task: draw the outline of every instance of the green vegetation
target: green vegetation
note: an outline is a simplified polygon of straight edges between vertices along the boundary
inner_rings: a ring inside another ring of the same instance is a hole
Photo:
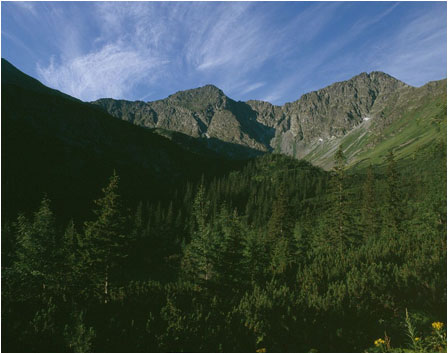
[[[387,127],[382,134],[381,143],[377,144],[374,149],[366,149],[366,151],[359,154],[356,160],[361,161],[360,166],[366,166],[367,161],[374,164],[381,163],[389,150],[393,149],[398,159],[413,158],[417,152],[428,147],[437,140],[446,141],[446,119],[442,119],[446,116],[446,94],[440,96],[435,99],[416,106],[419,107],[407,113]],[[368,146],[370,140],[366,140],[364,145]]]
[[[3,229],[11,243],[9,256],[3,260],[2,299],[3,343],[3,351],[144,351],[268,351],[359,351],[446,350],[446,334],[439,323],[428,332],[428,322],[446,323],[446,197],[439,187],[445,180],[445,155],[438,150],[417,154],[413,163],[400,170],[393,154],[389,154],[385,169],[371,168],[361,174],[344,168],[344,155],[338,150],[334,172],[328,173],[309,164],[280,155],[266,155],[225,176],[186,185],[184,191],[168,201],[143,201],[133,211],[120,204],[118,176],[114,174],[97,202],[94,213],[87,222],[76,220],[64,228],[54,218],[49,200],[45,198],[32,219],[22,215]],[[411,315],[407,321],[407,334],[403,329],[402,319],[407,308]],[[417,174],[422,177],[417,180],[409,178]]]
[[[393,150],[398,159],[414,158],[416,153],[427,148],[440,141],[446,141],[446,100],[446,80],[439,84],[445,84],[445,90],[440,88],[434,96],[422,93],[416,97],[412,97],[406,100],[406,104],[401,103],[402,110],[394,111],[395,100],[391,99],[389,105],[384,108],[387,113],[381,114],[388,116],[391,121],[386,123],[386,118],[380,117],[373,121],[365,121],[342,137],[328,140],[316,145],[304,158],[311,162],[325,167],[332,166],[331,159],[338,146],[342,145],[344,153],[347,157],[349,165],[362,170],[370,164],[382,164],[389,151]],[[414,90],[423,91],[425,87]]]
[[[403,324],[404,330],[408,338],[403,347],[391,347],[391,338],[387,336],[387,333],[384,334],[384,338],[379,338],[373,342],[374,347],[369,348],[368,352],[414,352],[412,353],[421,352],[425,353],[434,352],[445,352],[447,347],[447,342],[446,331],[444,323],[438,321],[436,322],[432,322],[431,326],[428,325],[420,330],[415,327],[407,310],[406,311],[405,323]],[[421,318],[416,320],[421,322]],[[424,333],[422,337],[420,333]],[[433,329],[429,330],[430,326]]]

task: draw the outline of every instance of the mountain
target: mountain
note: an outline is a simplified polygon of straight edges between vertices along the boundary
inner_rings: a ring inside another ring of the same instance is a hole
[[[354,167],[364,167],[371,163],[376,164],[382,163],[389,150],[393,149],[395,154],[398,159],[414,158],[416,152],[432,147],[441,140],[446,141],[446,95],[447,83],[446,79],[432,82],[418,88],[412,87],[406,87],[391,94],[380,107],[380,109],[372,110],[360,121],[344,134],[329,137],[325,136],[322,140],[315,140],[309,145],[305,159],[323,167],[331,167],[332,157],[340,144],[342,146],[347,160]]]
[[[21,72],[3,58],[1,63],[2,77],[2,203],[5,217],[16,216],[17,212],[35,209],[45,192],[55,205],[55,209],[67,215],[75,215],[75,211],[86,209],[97,195],[115,168],[121,179],[122,191],[133,201],[162,197],[182,183],[188,180],[200,178],[202,174],[213,175],[230,168],[233,164],[216,156],[206,156],[199,150],[195,153],[186,150],[161,135],[114,118],[95,105],[86,103],[47,87]]]
[[[249,157],[264,152],[273,151],[269,144],[274,135],[274,129],[258,121],[256,112],[245,102],[237,102],[229,98],[219,89],[211,84],[200,88],[178,92],[163,100],[145,103],[140,101],[132,102],[123,100],[103,99],[92,102],[106,109],[107,112],[114,116],[135,124],[149,128],[159,128],[183,133],[196,138],[212,139],[236,145],[249,150],[242,156]],[[210,144],[212,149],[225,155],[235,155],[225,149],[219,144]]]
[[[346,144],[349,138],[364,136],[368,147],[375,146],[381,142],[384,129],[429,99],[443,98],[446,93],[446,79],[420,88],[414,88],[382,72],[360,73],[347,81],[335,83],[325,88],[305,94],[300,99],[282,106],[276,106],[266,102],[253,100],[246,102],[237,102],[229,98],[217,87],[210,85],[195,89],[178,92],[165,99],[152,102],[136,102],[108,99],[102,99],[91,102],[102,107],[113,116],[140,126],[176,131],[202,140],[213,139],[217,141],[230,143],[250,149],[248,155],[244,150],[239,154],[233,150],[230,154],[223,146],[211,144],[208,147],[221,154],[233,157],[246,157],[261,153],[274,151],[308,160],[327,169],[332,166],[332,155],[338,144]],[[348,151],[349,162],[355,163],[362,150]]]

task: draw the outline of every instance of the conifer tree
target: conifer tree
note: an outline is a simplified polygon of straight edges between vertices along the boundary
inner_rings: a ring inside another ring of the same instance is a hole
[[[198,189],[198,191],[194,200],[192,210],[194,218],[196,229],[200,231],[204,229],[206,226],[207,219],[209,215],[210,202],[207,198],[205,193],[206,193],[204,184],[201,184]]]
[[[244,268],[247,270],[249,279],[252,283],[256,282],[260,282],[264,277],[264,273],[266,268],[269,263],[269,255],[267,251],[266,242],[264,237],[262,233],[257,230],[252,229],[247,231],[244,241],[243,257],[244,264]]]
[[[95,201],[97,208],[94,212],[97,219],[85,223],[84,265],[87,271],[91,272],[95,282],[101,282],[104,302],[107,303],[108,299],[111,275],[121,263],[127,254],[126,224],[127,220],[122,213],[122,207],[120,197],[118,193],[119,176],[114,172],[107,186],[102,190],[103,197]]]
[[[278,239],[274,246],[272,251],[270,269],[271,267],[271,272],[275,275],[279,275],[285,273],[290,267],[292,263],[293,256],[291,246],[290,237],[283,237]]]
[[[289,236],[292,228],[292,219],[286,186],[284,182],[282,182],[278,189],[277,195],[272,207],[272,213],[268,223],[268,239],[272,242],[274,242],[280,238]]]
[[[391,237],[397,236],[401,228],[401,223],[403,218],[403,214],[402,210],[403,204],[400,188],[400,175],[397,169],[394,153],[390,150],[386,158],[387,167],[386,192],[386,205],[384,219],[384,224],[385,230],[382,231]]]
[[[135,214],[133,218],[133,231],[132,231],[134,240],[135,239],[141,239],[143,235],[143,228],[144,230],[143,223],[143,205],[140,201],[136,209]]]
[[[60,252],[57,246],[56,233],[54,222],[54,216],[50,208],[50,200],[45,197],[42,201],[38,210],[34,215],[32,224],[23,216],[19,216],[16,225],[18,232],[18,242],[17,259],[15,265],[20,270],[38,277],[42,279],[44,288],[48,281],[54,279],[59,267],[58,261]]]
[[[342,146],[340,145],[335,155],[334,160],[335,164],[333,168],[332,175],[330,182],[330,199],[331,203],[330,208],[330,212],[327,214],[329,226],[328,232],[329,240],[332,245],[342,249],[346,246],[351,236],[353,225],[353,220],[351,216],[348,201],[347,193],[345,185],[345,155],[344,157]]]
[[[217,243],[216,254],[214,254],[213,267],[215,275],[216,281],[221,289],[233,293],[243,286],[247,278],[245,269],[243,252],[244,248],[243,239],[243,228],[240,220],[237,214],[236,210],[231,214],[224,204],[219,213],[217,222],[218,228],[216,237]]]
[[[297,221],[294,228],[292,240],[290,241],[291,255],[291,265],[295,266],[296,268],[305,263],[307,259],[307,252],[312,248],[311,241],[309,235],[305,229],[303,224],[301,222]]]
[[[375,180],[372,165],[368,167],[366,179],[363,186],[363,198],[362,213],[361,217],[362,219],[364,239],[375,235],[377,231],[377,227],[378,219],[376,207],[375,184]]]
[[[64,279],[66,285],[74,285],[77,281],[80,274],[80,266],[79,262],[80,258],[80,247],[79,249],[80,236],[75,227],[73,220],[70,220],[62,239],[62,267],[61,271],[65,274]]]
[[[84,318],[85,316],[83,312],[71,314],[73,318],[71,323],[65,326],[63,335],[64,333],[65,340],[70,351],[77,352],[88,352],[92,351],[92,342],[96,335],[95,330],[91,327],[87,327],[84,322]]]
[[[210,203],[206,197],[205,192],[205,188],[203,184],[201,184],[194,200],[192,210],[193,208],[194,230],[190,244],[186,247],[182,263],[183,272],[184,272],[196,281],[201,282],[210,280],[212,272],[212,268],[214,241],[211,226],[208,222],[208,219]]]
[[[14,260],[14,256],[16,252],[16,248],[17,242],[15,236],[14,228],[14,224],[8,221],[4,221],[4,223],[1,228],[1,247],[2,267],[7,267],[9,268],[12,264]]]

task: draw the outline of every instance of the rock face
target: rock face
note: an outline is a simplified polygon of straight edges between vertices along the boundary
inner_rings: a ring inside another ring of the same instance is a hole
[[[237,102],[229,98],[219,89],[211,84],[200,88],[178,92],[162,100],[147,103],[138,101],[134,102],[120,100],[104,99],[92,102],[101,106],[114,116],[141,126],[149,128],[160,128],[180,132],[197,138],[216,139],[232,144],[239,145],[258,151],[266,152],[271,150],[269,143],[274,136],[274,129],[257,121],[257,112],[244,102]]]
[[[320,142],[343,136],[356,126],[363,122],[364,118],[378,118],[392,95],[399,95],[410,86],[382,72],[373,72],[369,74],[363,73],[354,77],[347,81],[335,83],[323,89],[305,94],[297,101],[285,104],[282,109],[284,119],[275,126],[276,131],[275,138],[272,144],[278,151],[301,158],[307,155],[309,146],[316,142]]]
[[[141,126],[152,128],[161,128],[179,132],[198,138],[213,139],[249,148],[253,151],[267,152],[274,151],[304,159],[319,144],[334,139],[339,139],[364,122],[375,122],[375,126],[390,124],[386,112],[394,103],[404,101],[400,98],[414,95],[416,89],[382,72],[360,73],[347,81],[335,83],[323,89],[305,94],[299,99],[281,106],[276,106],[266,102],[253,100],[246,102],[237,102],[229,98],[217,87],[210,85],[199,88],[176,93],[163,100],[151,102],[139,102],[119,101],[111,99],[101,99],[93,103],[101,106],[114,116]],[[220,145],[215,144],[217,152],[226,154],[225,150],[219,151]]]

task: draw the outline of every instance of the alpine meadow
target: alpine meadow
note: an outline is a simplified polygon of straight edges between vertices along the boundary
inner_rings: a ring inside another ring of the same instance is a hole
[[[447,31],[446,2],[2,2],[1,117],[1,352],[447,352],[447,297]]]

